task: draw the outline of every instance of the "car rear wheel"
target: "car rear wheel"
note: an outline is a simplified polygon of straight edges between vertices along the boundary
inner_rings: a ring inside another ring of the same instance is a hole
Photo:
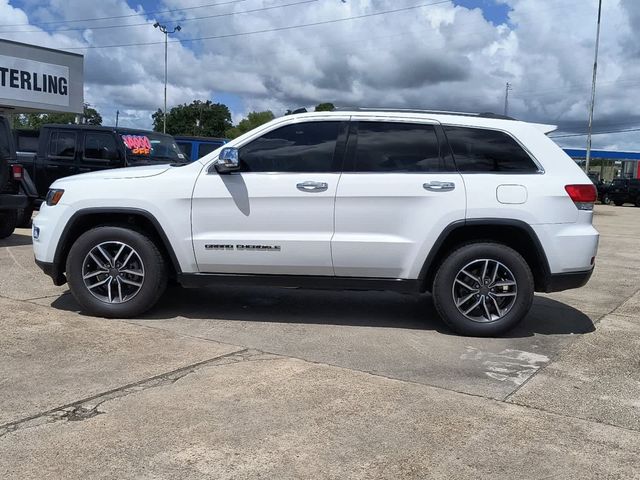
[[[142,233],[122,227],[105,226],[95,228],[81,235],[72,246],[67,260],[66,269],[69,286],[74,297],[86,312],[94,315],[112,318],[124,318],[136,316],[146,311],[154,305],[165,290],[167,282],[167,271],[164,258],[153,241]]]
[[[506,245],[495,243],[475,243],[465,245],[451,253],[441,264],[434,280],[433,295],[436,308],[444,321],[457,333],[472,336],[494,336],[502,334],[512,328],[524,318],[530,309],[534,294],[534,280],[529,266],[520,254]]]

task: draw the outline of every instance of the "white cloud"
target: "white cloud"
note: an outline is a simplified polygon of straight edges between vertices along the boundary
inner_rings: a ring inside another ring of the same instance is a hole
[[[277,115],[288,109],[329,101],[344,105],[389,106],[502,112],[505,81],[513,85],[509,112],[518,118],[559,124],[565,129],[582,132],[586,124],[594,46],[596,3],[577,0],[558,2],[535,0],[497,0],[510,6],[509,23],[497,26],[483,18],[481,10],[465,8],[448,3],[402,12],[298,29],[169,45],[169,105],[216,97],[222,93],[240,96],[243,105],[232,108],[234,120],[253,109],[272,109]],[[162,105],[163,69],[163,45],[155,45],[85,51],[86,98],[104,111],[105,121],[112,121],[117,107],[141,127],[151,126],[150,114]],[[195,38],[261,30],[361,15],[418,4],[415,0],[328,0],[246,14],[237,12],[292,3],[297,0],[248,0],[234,4],[189,10],[161,16],[161,20],[179,21],[183,28],[179,38]],[[629,127],[640,123],[634,100],[640,92],[640,49],[633,26],[640,23],[640,3],[635,0],[610,0],[604,4],[595,128],[606,129]],[[146,15],[133,0],[103,0],[94,3],[81,0],[30,0],[28,9],[32,22],[120,15],[136,16],[90,23],[94,25],[113,25],[149,22],[148,26],[112,29],[2,34],[8,38],[55,47],[160,42],[163,36],[150,25],[156,18]],[[594,136],[595,145],[640,149],[632,134]],[[0,0],[0,16],[6,24],[27,22],[25,13]],[[153,9],[192,7],[202,3],[189,0],[166,0]],[[198,17],[236,11],[232,16],[194,20]],[[567,143],[585,142],[583,137],[566,139]],[[61,29],[83,24],[59,25]]]

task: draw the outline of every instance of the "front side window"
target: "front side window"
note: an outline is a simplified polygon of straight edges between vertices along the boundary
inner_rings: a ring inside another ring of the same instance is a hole
[[[116,143],[113,135],[106,133],[86,133],[84,145],[84,159],[94,160],[109,161],[120,159]]]
[[[441,156],[439,143],[434,125],[384,122],[358,122],[357,133],[357,143],[355,155],[355,170],[359,172],[433,172],[453,170],[453,166],[448,164]]]
[[[49,152],[51,156],[60,157],[75,158],[76,132],[57,131],[51,132]]]
[[[487,172],[524,173],[536,173],[539,169],[527,152],[509,135],[500,131],[478,128],[443,126],[453,153],[456,165],[459,171],[479,173]]]
[[[334,164],[334,154],[338,135],[342,127],[342,123],[334,121],[300,123],[288,125],[269,132],[239,149],[239,155],[242,171],[251,172],[331,172],[336,171]]]

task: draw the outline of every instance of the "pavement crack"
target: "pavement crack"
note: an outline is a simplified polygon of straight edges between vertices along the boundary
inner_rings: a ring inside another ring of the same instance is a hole
[[[261,351],[244,348],[236,351],[199,362],[171,371],[114,389],[43,412],[5,424],[0,426],[0,438],[8,434],[16,431],[35,427],[56,422],[71,422],[87,420],[106,412],[101,411],[97,408],[104,403],[113,399],[120,398],[149,389],[170,385],[203,367],[220,366],[247,361],[254,361],[274,358],[275,356],[267,354]]]

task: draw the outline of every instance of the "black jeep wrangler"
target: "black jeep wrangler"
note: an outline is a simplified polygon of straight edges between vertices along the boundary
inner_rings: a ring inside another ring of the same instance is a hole
[[[29,183],[26,172],[22,166],[16,163],[16,153],[9,123],[5,117],[0,114],[0,239],[8,237],[21,222],[25,222],[24,212],[30,211],[30,206],[34,199],[27,193],[33,190],[33,185]]]

